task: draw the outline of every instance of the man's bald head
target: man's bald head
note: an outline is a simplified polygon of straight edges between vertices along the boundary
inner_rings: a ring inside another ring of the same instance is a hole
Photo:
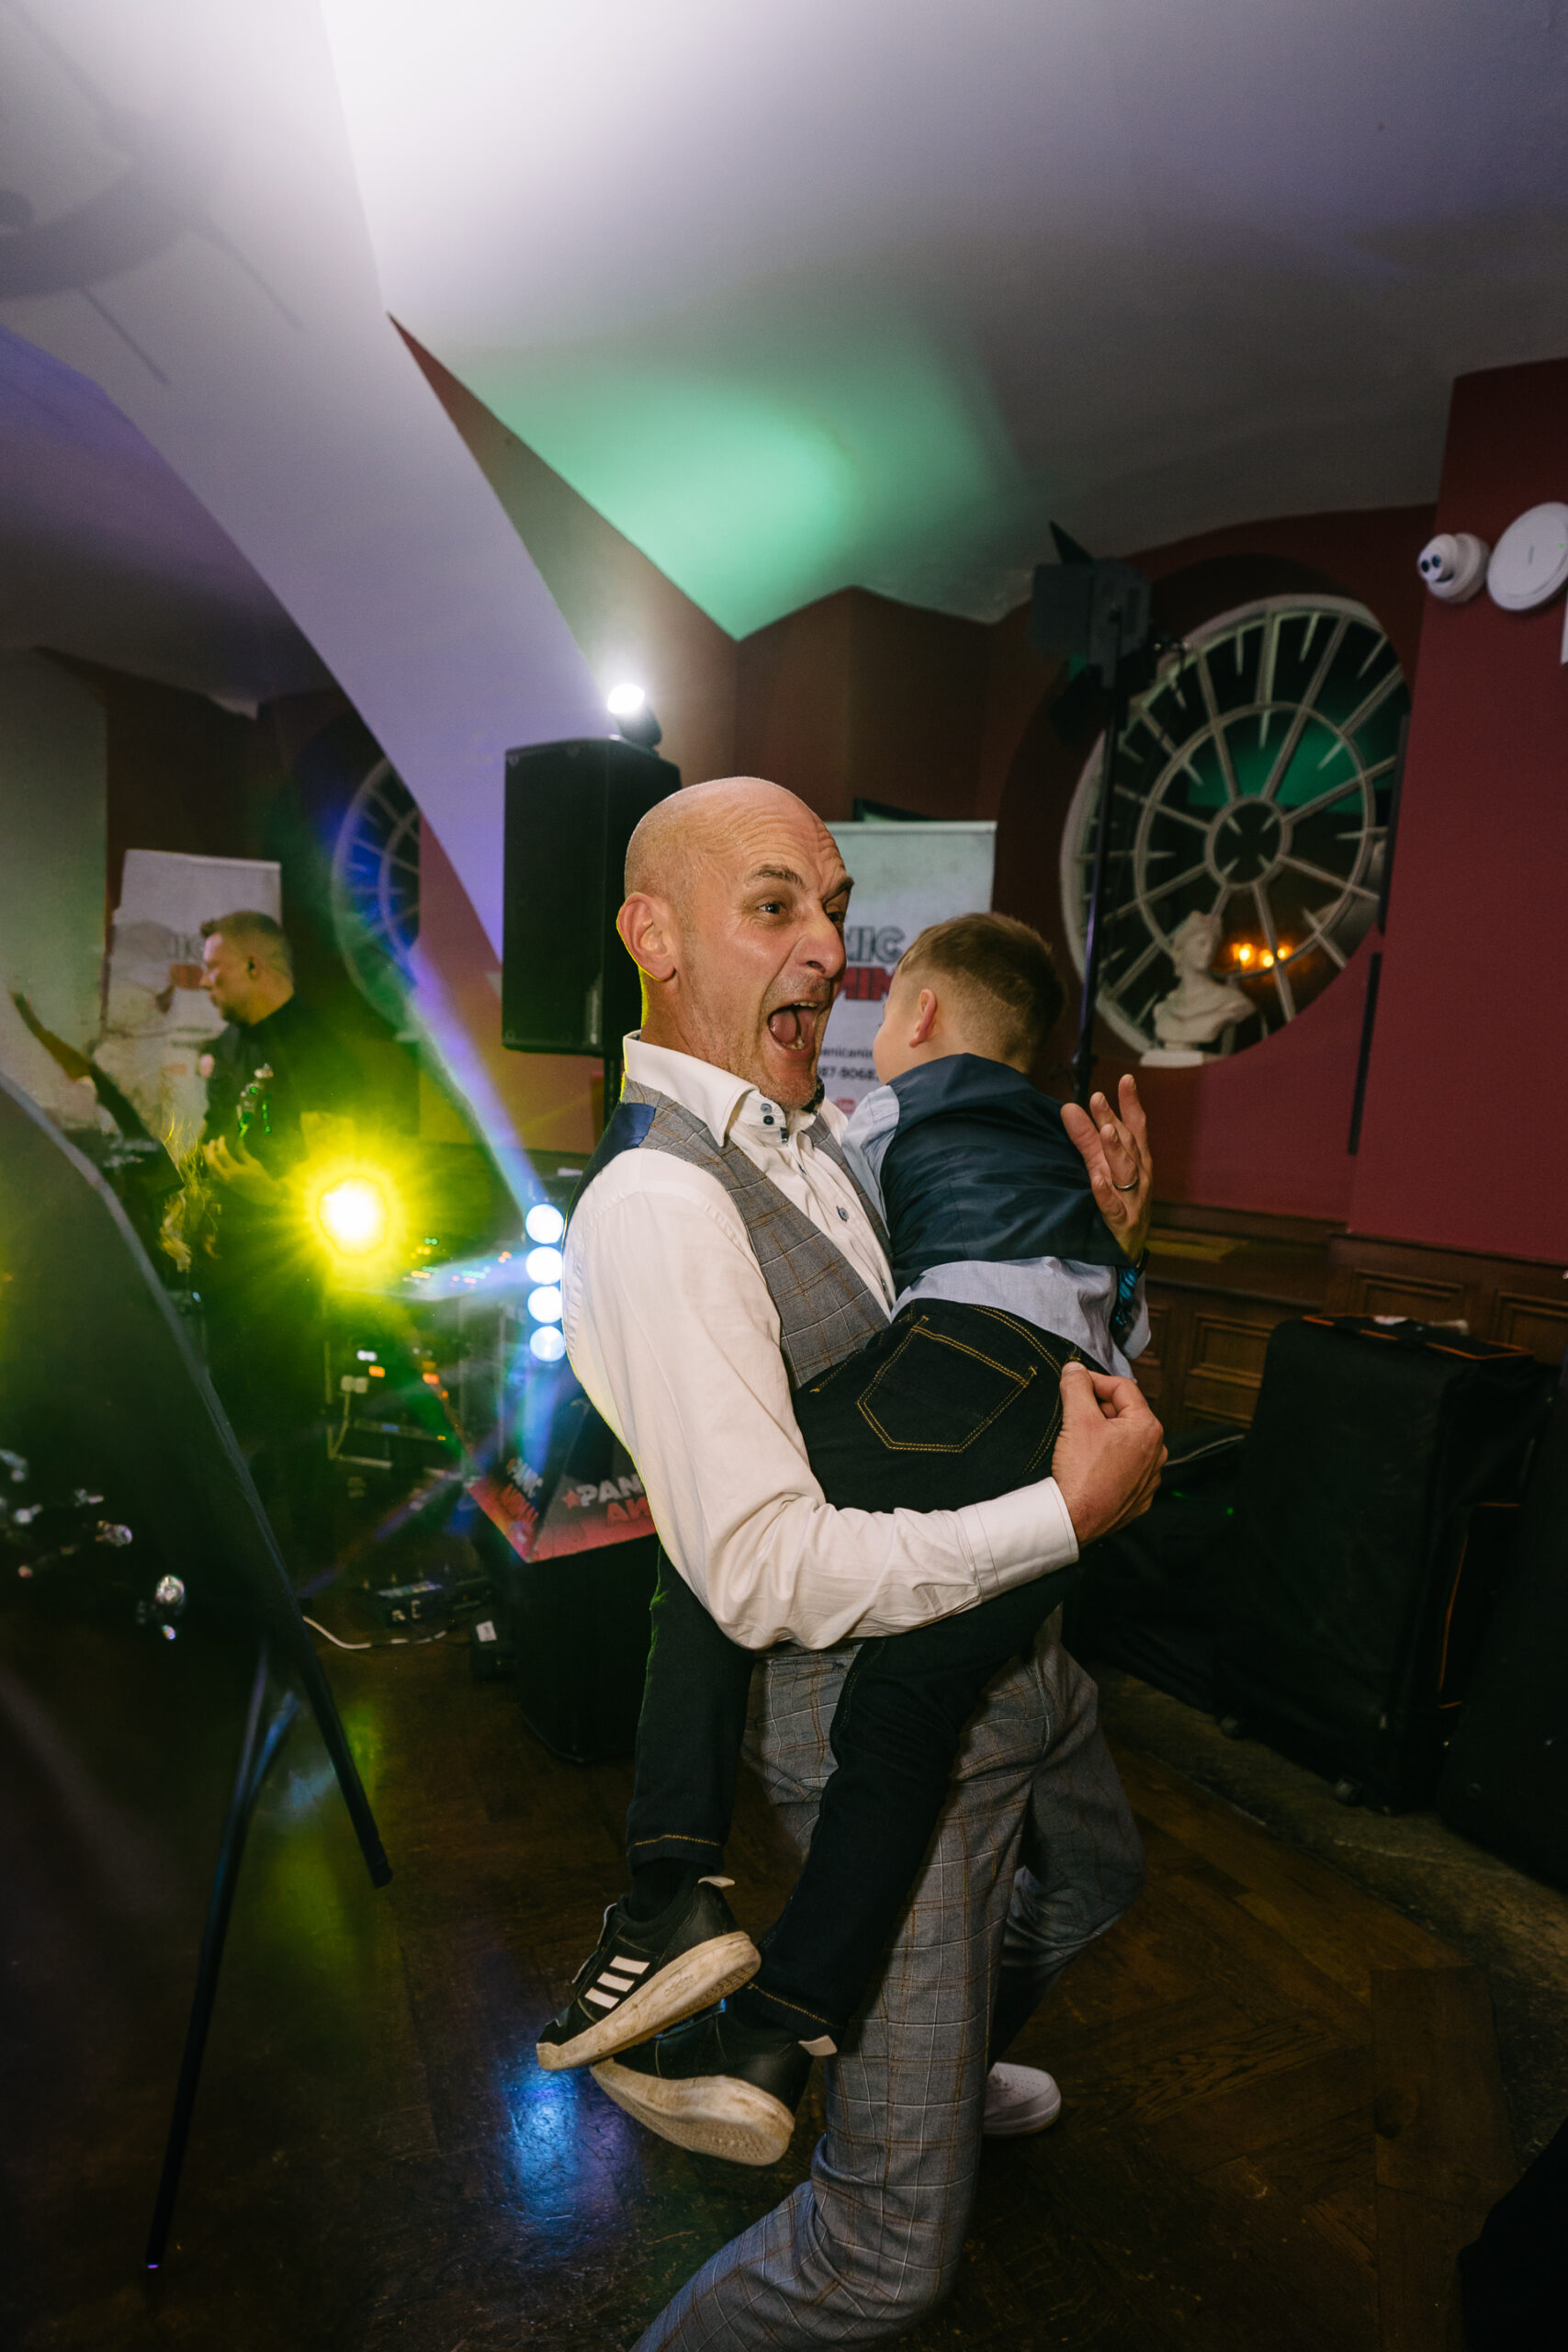
[[[688,787],[658,803],[641,820],[628,844],[620,933],[644,975],[644,1037],[744,1077],[782,1103],[804,1104],[815,1094],[817,1056],[843,963],[842,926],[851,885],[831,834],[819,817],[794,794],[762,778],[731,777]]]
[[[830,842],[826,827],[806,803],[782,786],[759,777],[738,776],[709,781],[680,790],[656,804],[640,820],[628,842],[625,869],[625,895],[648,894],[679,906],[688,899],[693,881],[705,864],[727,856],[755,824],[773,816],[801,822]]]

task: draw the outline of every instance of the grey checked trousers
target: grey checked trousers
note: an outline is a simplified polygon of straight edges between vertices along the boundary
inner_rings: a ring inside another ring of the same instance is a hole
[[[1144,1865],[1137,1834],[1100,1728],[1095,1684],[1058,1645],[1054,1617],[1032,1657],[997,1677],[965,1734],[948,1804],[876,1992],[828,2074],[827,2124],[807,2179],[778,2207],[713,2256],[646,2330],[635,2352],[743,2352],[761,2346],[867,2344],[897,2335],[942,2301],[953,2285],[976,2183],[990,2017],[1000,1967],[1023,1972],[1040,1992],[1077,1952],[1116,1921],[1141,1890]],[[828,1727],[853,1649],[770,1656],[753,1682],[752,1758],[794,1842],[804,1849],[830,1767]]]

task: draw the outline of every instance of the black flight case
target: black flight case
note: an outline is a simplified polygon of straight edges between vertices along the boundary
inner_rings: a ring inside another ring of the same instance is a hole
[[[1519,1511],[1516,1541],[1447,1756],[1438,1792],[1438,1809],[1450,1827],[1541,1878],[1568,1888],[1568,1389],[1560,1386]]]
[[[1271,1334],[1258,1408],[1244,1455],[1225,1569],[1215,1662],[1215,1708],[1227,1728],[1256,1736],[1336,1782],[1337,1794],[1393,1813],[1430,1803],[1504,1550],[1495,1534],[1513,1514],[1486,1507],[1516,1504],[1551,1396],[1552,1374],[1524,1351],[1416,1322],[1314,1316],[1284,1322]]]

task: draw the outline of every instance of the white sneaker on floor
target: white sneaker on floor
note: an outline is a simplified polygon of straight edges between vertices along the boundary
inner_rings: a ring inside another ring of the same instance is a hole
[[[1062,2095],[1053,2076],[1045,2071],[1000,2062],[992,2066],[987,2078],[982,2129],[985,2137],[1023,2136],[1043,2131],[1055,2121],[1062,2107]]]

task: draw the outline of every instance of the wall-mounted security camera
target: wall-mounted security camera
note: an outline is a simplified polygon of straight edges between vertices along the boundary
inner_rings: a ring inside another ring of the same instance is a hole
[[[1433,537],[1423,548],[1417,560],[1418,570],[1429,592],[1439,600],[1455,604],[1466,602],[1479,593],[1486,578],[1490,551],[1485,542],[1470,533],[1442,533]]]

